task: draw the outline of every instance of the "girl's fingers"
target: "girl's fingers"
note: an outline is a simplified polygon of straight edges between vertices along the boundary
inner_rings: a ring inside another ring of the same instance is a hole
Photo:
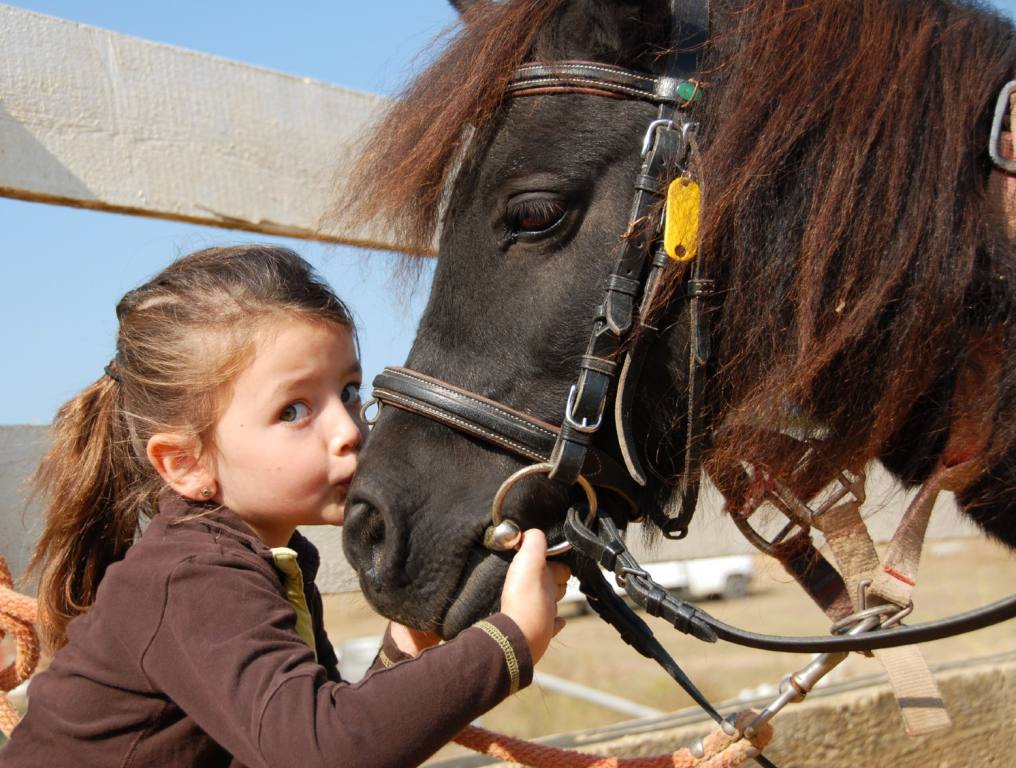
[[[559,585],[566,584],[571,575],[570,569],[563,563],[555,561],[548,561],[548,568],[553,576],[555,582]]]
[[[546,561],[546,539],[544,533],[538,529],[529,529],[524,532],[513,560],[521,560],[525,568],[530,569],[536,568],[541,570]]]
[[[556,616],[556,602],[564,595],[569,574],[568,568],[560,563],[552,562],[548,563],[546,557],[546,536],[538,528],[525,531],[519,546],[509,566],[501,596],[501,609],[516,623],[529,644],[533,660],[538,661],[544,653],[551,639],[566,623]]]
[[[396,622],[391,622],[389,631],[396,646],[403,652],[415,657],[424,650],[440,642],[440,638],[436,633],[411,629]]]

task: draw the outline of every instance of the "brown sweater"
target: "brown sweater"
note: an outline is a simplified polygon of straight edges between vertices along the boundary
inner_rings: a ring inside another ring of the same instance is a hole
[[[275,566],[271,552],[233,512],[191,506],[175,495],[165,494],[155,519],[123,560],[108,569],[91,610],[68,625],[68,642],[47,670],[32,679],[28,713],[0,754],[1,768],[179,766],[263,768],[269,766],[359,766],[403,768],[419,764],[466,725],[532,679],[529,647],[514,622],[501,613],[411,660],[396,650],[387,635],[380,662],[355,686],[340,681],[334,655],[322,625],[321,597],[313,583],[318,553],[297,533],[289,545],[298,552],[318,657],[296,632],[297,615],[286,596],[284,577]]]

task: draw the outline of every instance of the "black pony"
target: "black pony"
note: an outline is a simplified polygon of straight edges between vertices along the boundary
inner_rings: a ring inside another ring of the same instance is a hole
[[[991,194],[987,146],[995,97],[1016,70],[1016,39],[1009,23],[988,11],[958,2],[897,0],[712,2],[711,29],[691,116],[700,123],[698,170],[704,189],[699,251],[717,285],[710,312],[714,336],[703,407],[707,432],[702,465],[734,505],[745,491],[739,479],[746,463],[793,480],[804,498],[820,489],[838,468],[857,470],[877,459],[906,485],[922,482],[937,464],[960,411],[977,415],[976,453],[984,471],[960,495],[961,505],[988,534],[1016,545],[1016,337],[1013,325],[1016,267],[1002,196]],[[513,71],[526,61],[585,60],[659,73],[673,22],[665,0],[513,0],[467,4],[458,38],[397,104],[371,139],[360,167],[356,216],[388,216],[421,253],[429,249],[440,219],[439,260],[429,303],[406,365],[546,421],[558,424],[627,225],[642,136],[657,107],[640,101],[574,93],[512,99],[505,96]],[[489,444],[412,413],[385,406],[363,453],[345,524],[344,545],[370,603],[391,618],[450,637],[495,607],[508,558],[482,547],[493,495],[521,461]],[[673,263],[652,323],[660,329],[639,384],[632,424],[649,481],[639,500],[644,513],[666,510],[680,486],[687,426],[688,302],[683,298],[687,267]],[[506,514],[528,525],[558,523],[573,490],[541,478],[526,481],[506,500]],[[824,434],[804,469],[787,433],[788,420]],[[956,395],[960,371],[984,367],[981,387]],[[617,455],[616,440],[606,426],[597,445]]]

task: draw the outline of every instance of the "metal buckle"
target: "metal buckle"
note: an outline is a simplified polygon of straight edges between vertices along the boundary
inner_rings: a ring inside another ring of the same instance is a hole
[[[1005,116],[1010,109],[1010,97],[1016,88],[1016,79],[1005,84],[1000,92],[996,103],[988,147],[989,155],[993,163],[1000,168],[1011,173],[1016,173],[1016,161],[1004,158],[999,151],[999,143]]]
[[[839,487],[830,493],[814,508],[803,501],[787,486],[776,478],[764,473],[760,476],[757,470],[749,465],[744,469],[752,478],[758,477],[763,486],[761,492],[755,497],[751,511],[747,513],[734,513],[732,517],[739,530],[753,545],[765,554],[774,555],[774,549],[797,529],[808,531],[812,528],[822,528],[815,523],[846,496],[851,495],[858,504],[863,504],[866,497],[865,489],[866,477],[864,472],[854,475],[842,470],[838,472],[836,477]],[[750,520],[767,502],[788,520],[787,524],[769,540],[751,524]]]
[[[619,588],[626,589],[626,577],[629,575],[636,576],[647,580],[651,580],[650,574],[645,570],[641,568],[622,567],[615,573],[615,582]]]
[[[904,606],[889,602],[869,607],[867,603],[866,591],[872,584],[872,579],[863,579],[858,582],[857,589],[857,603],[859,610],[838,620],[831,626],[830,633],[835,634],[850,633],[855,626],[863,623],[871,617],[878,617],[878,629],[888,629],[899,625],[903,619],[913,611],[914,605],[912,599]]]
[[[573,415],[574,407],[574,402],[577,392],[577,385],[573,384],[570,389],[567,399],[564,417],[564,421],[572,428],[582,433],[589,434],[595,433],[599,429],[602,424],[605,405],[605,400],[601,400],[597,417],[594,424],[590,424],[587,418],[582,418],[581,423],[575,420]]]
[[[789,537],[796,529],[806,531],[810,530],[810,524],[792,511],[776,491],[774,479],[766,473],[760,473],[748,464],[744,469],[753,480],[757,480],[763,485],[748,503],[750,510],[736,510],[731,516],[735,524],[744,536],[760,551],[771,556],[775,556],[776,547]],[[767,538],[751,524],[751,519],[767,502],[788,521],[772,538]]]
[[[648,127],[643,141],[641,153],[642,159],[647,156],[652,146],[656,131],[662,126],[672,129],[674,125],[672,120],[668,119],[658,119],[651,122]]]
[[[866,474],[861,472],[853,476],[844,470],[839,470],[835,479],[839,487],[822,500],[818,506],[813,508],[803,501],[788,487],[777,478],[772,478],[774,488],[771,494],[778,502],[788,516],[809,527],[818,527],[815,522],[843,499],[849,493],[858,505],[864,504],[866,497]]]
[[[808,527],[800,526],[794,519],[788,518],[788,523],[772,538],[768,539],[751,524],[750,519],[761,506],[760,504],[746,517],[736,513],[731,516],[736,526],[747,539],[759,550],[765,554],[775,557],[776,547],[786,539],[796,529],[807,531]]]

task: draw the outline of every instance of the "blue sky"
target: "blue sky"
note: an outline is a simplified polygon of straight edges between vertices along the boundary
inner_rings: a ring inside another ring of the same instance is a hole
[[[113,352],[116,329],[114,305],[123,293],[148,278],[177,256],[206,246],[249,241],[267,241],[287,244],[312,261],[351,306],[360,323],[366,384],[384,365],[401,363],[407,354],[429,283],[429,273],[412,294],[390,288],[394,256],[355,249],[184,224],[0,199],[0,346],[4,351],[3,375],[0,379],[0,424],[48,424],[59,405],[100,375]],[[373,3],[335,2],[264,2],[260,0],[177,0],[172,3],[143,3],[114,0],[35,0],[11,5],[148,39],[375,93],[394,94],[436,34],[456,20],[455,12],[442,0],[393,0]]]
[[[411,295],[390,288],[394,256],[182,224],[0,199],[0,343],[4,352],[4,375],[0,379],[0,424],[49,423],[57,407],[95,378],[112,354],[115,336],[114,306],[119,297],[177,256],[205,246],[250,241],[270,241],[290,245],[312,261],[353,308],[360,322],[366,384],[385,365],[404,361],[427,290],[427,276]],[[31,0],[10,4],[135,36],[371,92],[391,95],[422,60],[419,56],[435,35],[455,21],[454,12],[444,0],[386,0],[370,3],[349,0],[273,2],[261,0],[176,0],[170,4],[119,0]],[[994,3],[1012,17],[1016,12],[1016,0]]]

